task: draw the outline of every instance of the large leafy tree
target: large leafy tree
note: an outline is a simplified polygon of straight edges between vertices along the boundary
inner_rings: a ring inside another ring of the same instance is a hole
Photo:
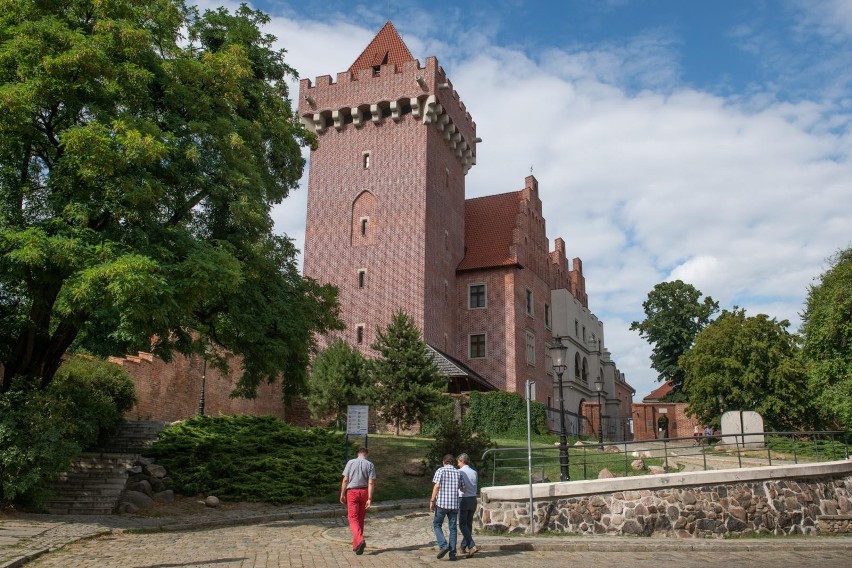
[[[705,328],[720,307],[709,295],[702,300],[702,293],[692,285],[679,280],[657,284],[649,293],[647,299],[643,304],[645,320],[632,322],[630,329],[636,331],[652,345],[651,365],[658,373],[658,381],[670,381],[675,393],[682,389],[684,374],[678,362],[680,358],[692,345],[695,338],[701,330]]]
[[[810,426],[814,418],[805,369],[800,359],[797,337],[786,330],[790,325],[787,320],[778,321],[764,314],[748,317],[742,308],[724,312],[698,334],[691,349],[681,357],[680,363],[685,372],[684,390],[690,402],[687,412],[705,423],[718,423],[721,410],[751,410],[763,415],[765,429],[786,430]],[[724,408],[720,408],[718,396],[722,396]]]
[[[341,339],[337,339],[319,353],[312,362],[306,398],[311,414],[316,418],[334,416],[339,427],[349,404],[367,404],[372,396],[366,362],[360,352]]]
[[[412,319],[402,311],[397,311],[385,330],[377,329],[377,337],[371,347],[380,354],[371,364],[372,379],[375,385],[375,401],[382,416],[394,424],[397,436],[402,428],[407,428],[427,418],[434,407],[441,399],[441,394],[447,388],[447,378],[441,374],[428,352],[419,330]]]
[[[852,248],[848,248],[833,256],[829,268],[809,290],[806,308],[802,316],[803,353],[812,385],[812,391],[817,398],[816,406],[824,412],[827,423],[839,422],[846,430],[852,430]]]
[[[296,251],[288,237],[274,236],[270,210],[296,187],[304,166],[300,147],[314,139],[293,118],[285,81],[294,74],[260,28],[269,18],[243,5],[234,15],[222,9],[200,13],[180,0],[0,0],[0,358],[5,368],[2,387],[45,388],[69,347],[106,355],[148,348],[167,360],[174,353],[200,353],[209,342],[241,357],[243,374],[236,393],[251,396],[260,382],[285,374],[285,394],[297,393],[304,385],[313,333],[339,327],[336,291],[299,276],[295,260]]]

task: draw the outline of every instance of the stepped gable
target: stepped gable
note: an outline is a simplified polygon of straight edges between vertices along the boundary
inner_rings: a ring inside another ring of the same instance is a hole
[[[523,197],[523,191],[518,191],[465,200],[465,255],[457,270],[462,271],[518,265],[518,261],[514,247],[514,233],[520,203]]]
[[[347,71],[354,74],[363,69],[373,69],[379,66],[389,64],[398,65],[415,59],[391,22],[388,21]]]

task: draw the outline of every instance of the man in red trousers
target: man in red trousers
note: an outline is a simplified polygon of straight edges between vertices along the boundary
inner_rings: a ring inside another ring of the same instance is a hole
[[[358,449],[358,457],[348,461],[343,472],[340,497],[340,502],[347,505],[348,513],[348,519],[353,538],[353,550],[357,556],[363,554],[366,544],[363,533],[366,511],[371,505],[375,479],[376,477],[374,464],[366,459],[369,451],[364,446]]]

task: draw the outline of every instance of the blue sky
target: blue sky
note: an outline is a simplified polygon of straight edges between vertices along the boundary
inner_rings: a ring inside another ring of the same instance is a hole
[[[808,287],[825,269],[827,258],[852,242],[852,0],[720,0],[709,2],[677,0],[528,1],[510,0],[358,2],[268,0],[252,4],[274,16],[267,29],[288,52],[287,61],[306,79],[345,71],[388,18],[392,20],[416,58],[436,55],[477,124],[478,158],[466,179],[468,197],[519,190],[531,166],[539,181],[549,239],[565,238],[568,256],[583,258],[591,310],[605,323],[605,343],[640,399],[658,385],[649,364],[650,348],[628,325],[643,316],[641,304],[655,283],[681,278],[729,308],[737,304],[753,316],[760,312],[791,321],[791,331],[797,330]],[[274,211],[277,229],[303,243],[306,183]],[[203,1],[201,7],[219,6],[220,2]]]

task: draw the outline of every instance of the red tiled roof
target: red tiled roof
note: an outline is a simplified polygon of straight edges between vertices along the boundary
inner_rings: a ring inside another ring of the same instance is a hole
[[[667,381],[659,387],[643,398],[643,402],[651,402],[658,401],[670,392],[671,392],[672,388],[671,382]]]
[[[513,232],[516,227],[519,204],[523,197],[523,192],[512,192],[465,200],[465,256],[457,268],[461,271],[514,265],[518,262],[510,250],[513,243]]]
[[[391,22],[388,21],[361,54],[349,68],[349,73],[356,73],[361,70],[384,64],[400,64],[414,59],[406,45]]]

